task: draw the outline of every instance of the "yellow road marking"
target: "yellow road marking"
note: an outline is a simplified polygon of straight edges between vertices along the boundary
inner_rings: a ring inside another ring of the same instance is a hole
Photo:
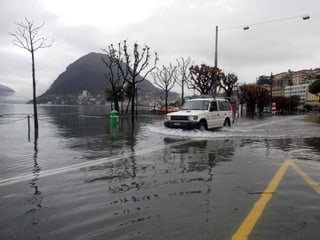
[[[255,204],[253,208],[243,222],[236,232],[232,237],[232,240],[244,240],[248,239],[249,235],[253,229],[256,223],[262,214],[267,204],[270,200],[274,191],[276,190],[288,167],[290,162],[290,160],[286,160],[279,169],[272,180],[269,184],[268,186],[262,194],[260,198]]]
[[[313,161],[307,160],[309,161],[299,160],[293,160],[291,161],[297,163],[301,164],[313,166],[318,167],[320,166],[320,162],[318,161]]]
[[[303,171],[291,160],[285,160],[284,162],[278,170],[274,177],[271,181],[268,186],[262,194],[260,198],[254,205],[254,206],[233,236],[232,235],[232,240],[247,240],[249,236],[263,212],[267,204],[271,199],[273,194],[276,190],[283,177],[287,170],[290,165],[316,192],[320,194],[320,186],[313,180]]]
[[[294,168],[295,169],[297,173],[299,173],[308,184],[319,194],[320,194],[320,185],[319,185],[312,179],[303,171],[293,162],[291,160],[290,165],[290,166]]]

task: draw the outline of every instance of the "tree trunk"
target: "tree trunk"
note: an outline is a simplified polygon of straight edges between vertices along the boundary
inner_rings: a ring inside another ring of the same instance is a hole
[[[35,140],[37,140],[39,135],[39,128],[38,119],[37,108],[36,91],[36,84],[35,69],[35,65],[34,52],[32,48],[31,52],[32,58],[32,71],[33,89],[33,101],[34,119],[34,134]]]
[[[133,79],[132,82],[132,94],[131,98],[132,96],[131,109],[131,117],[132,123],[134,123],[135,113],[135,94],[136,90],[135,87],[136,89],[135,79]]]
[[[120,110],[119,105],[119,102],[117,94],[118,93],[114,94],[114,108],[119,114]]]
[[[168,91],[170,90],[166,89],[165,92],[165,112],[167,115],[168,111]]]
[[[185,104],[184,103],[184,83],[182,80],[181,89],[181,105]]]
[[[128,114],[129,107],[131,103],[131,95],[128,99],[128,105],[127,103],[125,114]]]

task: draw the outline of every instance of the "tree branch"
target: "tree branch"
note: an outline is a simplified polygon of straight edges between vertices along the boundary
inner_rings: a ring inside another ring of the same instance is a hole
[[[33,21],[29,21],[26,17],[24,22],[16,23],[14,24],[18,27],[15,33],[9,33],[13,38],[13,43],[14,45],[27,50],[30,52],[33,52],[41,48],[47,48],[52,46],[53,42],[54,41],[48,41],[47,37],[40,37],[39,34],[40,29],[44,26],[45,23],[42,23],[42,24],[38,26],[34,26],[34,25]]]

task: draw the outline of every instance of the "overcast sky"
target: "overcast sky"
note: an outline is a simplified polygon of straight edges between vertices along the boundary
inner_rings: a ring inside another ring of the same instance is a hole
[[[42,94],[65,69],[68,65],[82,56],[90,52],[101,52],[101,48],[126,40],[132,45],[136,42],[141,45],[147,44],[153,52],[158,52],[160,59],[159,66],[175,63],[177,58],[190,56],[195,64],[203,64],[214,66],[215,26],[219,26],[218,37],[218,67],[227,73],[237,73],[240,82],[253,83],[259,75],[267,75],[285,72],[289,69],[293,71],[320,67],[320,0],[314,0],[133,0],[0,0],[0,83],[14,89],[18,95],[31,98],[32,94],[31,79],[31,60],[30,53],[13,45],[12,38],[8,33],[16,30],[15,22],[23,22],[25,17],[34,21],[36,25],[45,24],[41,30],[42,34],[54,40],[53,47],[36,51],[36,68],[38,95]],[[310,15],[310,20],[302,20],[303,15]],[[249,30],[244,31],[241,27],[250,25]]]

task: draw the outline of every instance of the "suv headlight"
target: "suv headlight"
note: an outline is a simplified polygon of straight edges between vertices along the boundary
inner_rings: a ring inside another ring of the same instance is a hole
[[[167,115],[166,116],[166,120],[171,120],[171,117]]]
[[[191,115],[190,120],[197,121],[198,120],[198,116],[192,116]]]

